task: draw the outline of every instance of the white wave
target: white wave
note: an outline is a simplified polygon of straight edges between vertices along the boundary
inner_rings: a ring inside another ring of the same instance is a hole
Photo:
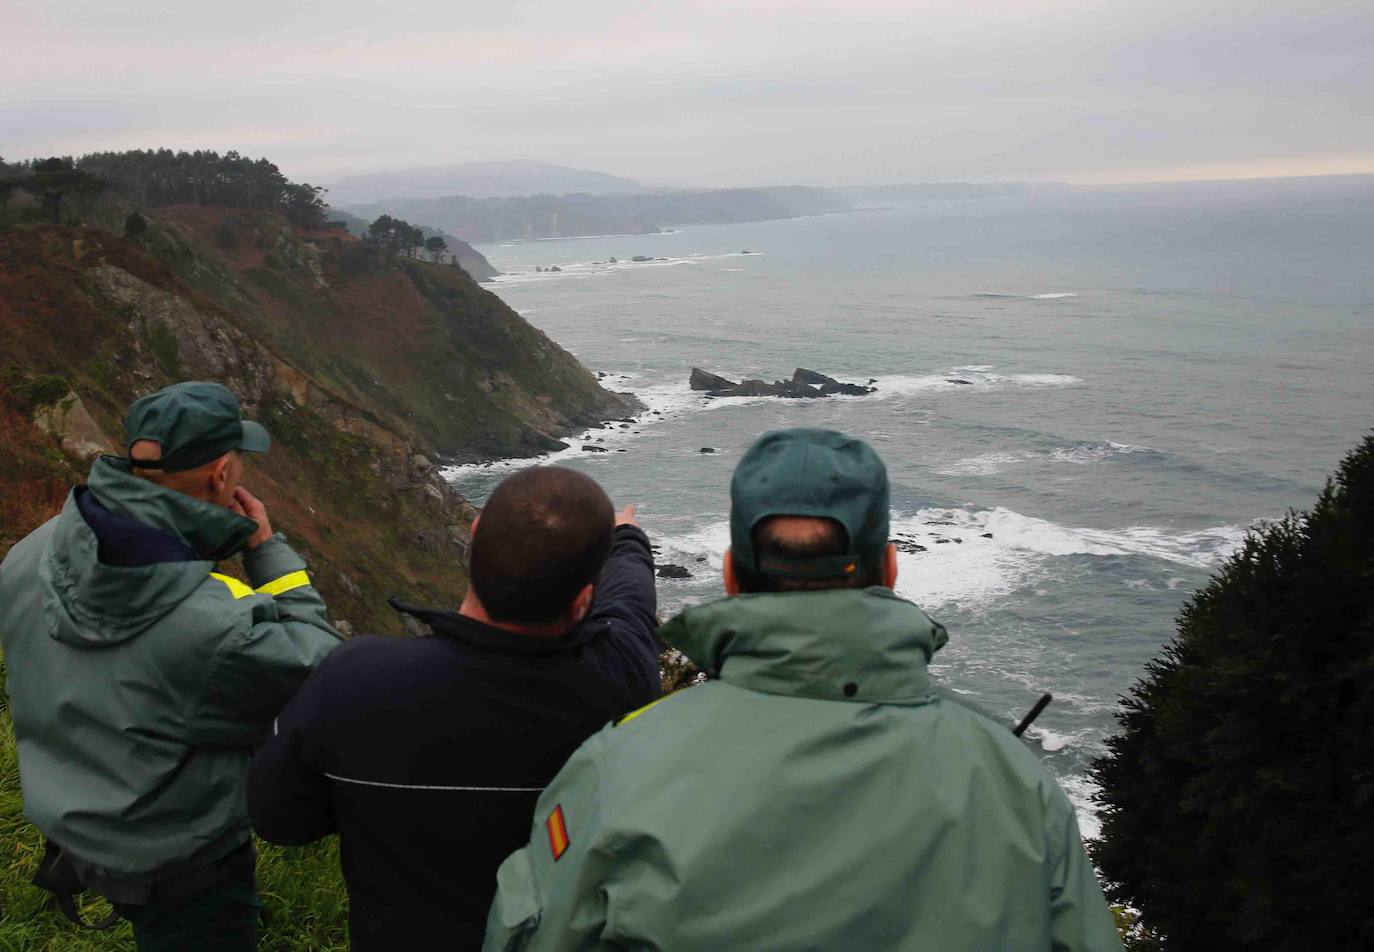
[[[1076,739],[1075,735],[1063,734],[1050,729],[1033,726],[1026,730],[1025,736],[1039,744],[1048,753],[1058,752],[1070,746]]]
[[[958,368],[939,374],[915,375],[892,375],[878,378],[876,396],[903,396],[932,391],[967,390],[974,392],[992,390],[1052,388],[1083,385],[1084,381],[1076,376],[1057,373],[1019,374],[999,374],[984,369]]]
[[[962,458],[936,471],[942,475],[959,476],[963,475],[982,476],[995,475],[1010,466],[1025,462],[1048,459],[1056,462],[1083,465],[1104,461],[1118,456],[1154,452],[1148,447],[1106,440],[1080,443],[1073,446],[1056,448],[1047,452],[1025,451],[992,451],[975,456]]]
[[[1034,455],[1026,452],[991,452],[961,459],[937,471],[942,474],[955,476],[962,475],[985,476],[997,474],[1004,466],[1014,464],[1030,458]]]
[[[1119,443],[1109,440],[1090,443],[1081,443],[1071,447],[1058,448],[1050,451],[1050,457],[1056,461],[1077,464],[1087,464],[1104,460],[1117,456],[1152,452],[1149,447]]]
[[[1079,296],[1077,293],[1069,292],[1057,292],[1055,293],[1046,293],[1030,295],[1030,299],[1039,300],[1059,299],[1066,298],[1071,298]]]
[[[1154,527],[1131,527],[1111,530],[1067,527],[998,507],[988,510],[929,508],[893,517],[892,536],[901,543],[923,546],[925,551],[899,552],[898,592],[928,608],[952,604],[974,609],[999,601],[1048,573],[1050,560],[1061,557],[1084,555],[1100,557],[1138,555],[1196,568],[1209,568],[1231,554],[1244,542],[1245,526],[1221,526],[1181,533]]]
[[[1093,797],[1099,788],[1090,778],[1080,773],[1057,777],[1058,782],[1068,796],[1076,811],[1081,834],[1084,839],[1096,839],[1101,836],[1102,826]]]

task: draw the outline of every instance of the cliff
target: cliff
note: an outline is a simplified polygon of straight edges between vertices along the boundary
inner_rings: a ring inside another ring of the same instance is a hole
[[[295,227],[277,213],[187,205],[139,210],[144,224],[131,237],[118,232],[134,205],[107,193],[59,215],[60,224],[12,223],[26,216],[22,196],[7,228],[0,208],[0,554],[53,511],[92,453],[120,447],[123,411],[133,398],[184,378],[225,382],[274,436],[273,452],[253,460],[245,483],[266,500],[275,524],[303,551],[335,617],[356,631],[400,631],[402,626],[384,602],[392,592],[422,603],[454,604],[465,589],[464,561],[473,509],[439,477],[433,461],[534,453],[556,436],[628,409],[624,399],[601,389],[588,370],[456,267],[388,257],[343,232]]]

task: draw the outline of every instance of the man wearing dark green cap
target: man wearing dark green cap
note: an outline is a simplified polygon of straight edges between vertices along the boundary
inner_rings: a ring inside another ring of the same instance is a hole
[[[768,433],[742,456],[731,485],[731,547],[723,559],[727,598],[687,609],[659,632],[707,673],[709,680],[628,715],[585,742],[539,798],[530,844],[501,865],[484,948],[491,950],[658,949],[876,950],[1120,950],[1120,940],[1082,844],[1073,808],[1049,772],[1008,728],[969,709],[932,683],[926,667],[948,634],[915,605],[893,594],[897,560],[889,539],[888,486],[884,464],[866,443],[830,430],[800,429]]]
[[[87,485],[74,487],[61,513],[15,545],[0,567],[0,635],[9,672],[7,687],[17,744],[25,814],[51,841],[38,881],[55,891],[71,916],[70,892],[83,886],[102,892],[131,923],[140,949],[253,949],[259,911],[244,789],[250,752],[307,674],[339,642],[301,558],[271,529],[264,506],[240,484],[244,452],[266,452],[271,442],[262,426],[242,419],[237,399],[222,385],[190,381],[137,400],[126,422],[130,459],[103,457],[94,462]],[[251,585],[215,571],[216,562],[240,552]]]

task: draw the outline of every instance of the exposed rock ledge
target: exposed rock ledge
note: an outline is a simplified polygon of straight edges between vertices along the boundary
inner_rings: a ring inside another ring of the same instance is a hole
[[[689,380],[690,389],[706,392],[709,397],[774,396],[784,398],[820,398],[835,394],[855,396],[863,396],[875,392],[875,387],[842,382],[821,373],[803,368],[797,368],[790,380],[781,380],[769,383],[759,379],[746,379],[737,383],[728,379],[694,367]]]

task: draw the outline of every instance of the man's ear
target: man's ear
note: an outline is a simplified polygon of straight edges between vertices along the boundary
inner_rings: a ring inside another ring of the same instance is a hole
[[[740,590],[733,560],[732,550],[728,547],[723,554],[723,564],[722,568],[725,590],[728,595],[733,596],[739,594]]]
[[[206,479],[206,488],[209,493],[209,499],[216,500],[222,496],[228,481],[228,471],[230,464],[230,456],[226,454],[214,462],[209,468]]]
[[[470,527],[470,535],[475,537],[481,516],[479,512],[474,517]]]
[[[589,613],[595,597],[595,583],[588,583],[577,595],[571,604],[571,617],[574,624],[579,623],[585,619]]]
[[[898,565],[897,550],[894,544],[888,543],[884,550],[882,570],[883,585],[891,589],[895,589],[895,585],[898,575]]]

